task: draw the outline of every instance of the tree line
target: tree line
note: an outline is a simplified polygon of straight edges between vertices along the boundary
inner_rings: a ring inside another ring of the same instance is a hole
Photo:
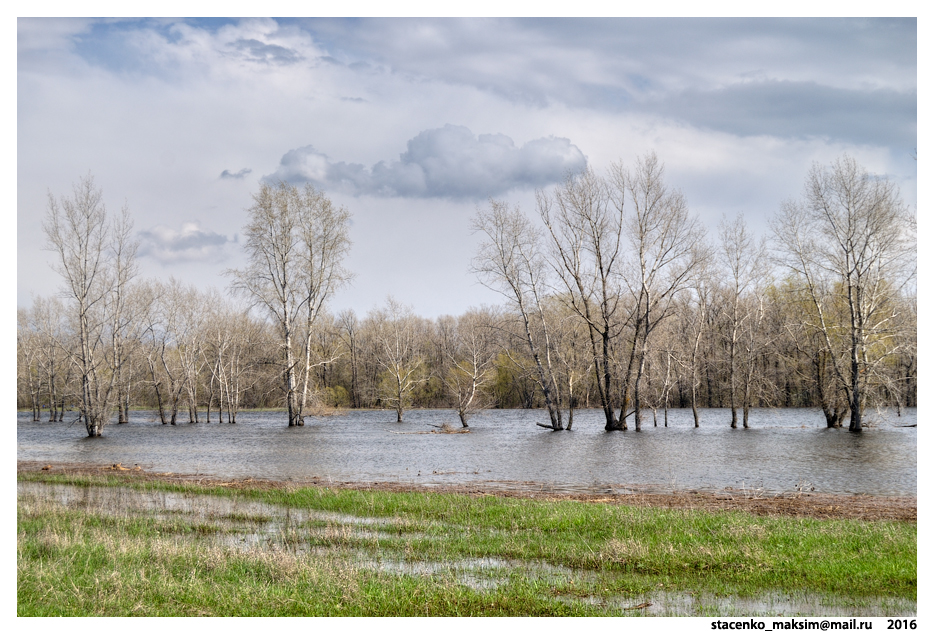
[[[601,408],[606,430],[667,424],[669,408],[692,408],[696,427],[699,407],[730,408],[725,425],[749,427],[751,407],[821,407],[828,426],[861,431],[867,407],[916,405],[915,219],[890,181],[868,173],[850,157],[810,169],[802,197],[783,202],[770,224],[771,237],[755,238],[742,217],[722,219],[715,236],[709,236],[680,193],[666,183],[663,164],[651,153],[629,166],[614,163],[604,176],[589,170],[571,175],[550,191],[537,191],[534,215],[504,201],[490,200],[471,219],[481,242],[471,266],[481,282],[505,296],[502,306],[473,308],[460,315],[427,320],[391,297],[362,317],[349,310],[330,313],[327,300],[353,276],[342,264],[350,248],[348,211],[311,186],[261,184],[244,230],[247,267],[226,272],[231,282],[226,294],[169,281],[137,279],[130,213],[108,214],[91,175],[77,183],[70,198],[50,198],[44,229],[64,285],[59,297],[37,297],[30,309],[18,309],[18,406],[60,422],[70,409],[96,437],[115,413],[119,423],[128,421],[133,407],[153,408],[163,422],[235,421],[242,408],[285,407],[290,427],[334,408],[392,408],[401,422],[406,408],[454,407],[464,427],[473,413],[486,408],[545,408],[550,430],[572,429],[576,408]]]

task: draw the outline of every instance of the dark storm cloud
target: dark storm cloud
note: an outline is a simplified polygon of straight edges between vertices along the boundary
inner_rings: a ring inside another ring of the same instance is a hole
[[[220,178],[225,179],[242,179],[248,174],[253,171],[249,168],[245,168],[233,173],[226,169],[221,173]]]
[[[227,237],[208,230],[201,229],[197,223],[184,223],[180,231],[163,225],[158,225],[149,230],[138,232],[140,243],[139,255],[150,257],[164,264],[178,262],[223,260],[225,256],[223,249],[228,242],[235,242]]]
[[[510,137],[500,134],[483,134],[475,136],[467,127],[448,125],[442,128],[426,130],[407,142],[407,149],[398,160],[388,163],[381,161],[369,168],[357,163],[335,162],[309,145],[284,154],[278,171],[263,178],[268,181],[313,182],[323,187],[342,189],[356,195],[366,194],[379,196],[477,198],[499,195],[513,189],[536,188],[560,181],[567,173],[583,170],[588,162],[580,149],[567,139],[552,137],[535,139],[517,148]]]

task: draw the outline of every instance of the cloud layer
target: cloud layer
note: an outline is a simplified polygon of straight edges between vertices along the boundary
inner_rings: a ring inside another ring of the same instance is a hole
[[[511,138],[502,134],[474,134],[466,127],[448,124],[441,128],[425,130],[407,142],[407,149],[398,160],[388,163],[381,161],[369,168],[357,163],[334,162],[311,146],[294,149],[284,155],[276,172],[265,177],[265,181],[312,182],[329,189],[338,189],[356,195],[420,197],[481,198],[500,195],[513,189],[531,189],[560,181],[566,174],[583,170],[588,162],[581,150],[567,139],[552,137],[536,139],[517,147]]]
[[[681,123],[741,135],[766,134],[801,138],[818,135],[845,142],[915,145],[916,19],[669,19],[635,18],[553,19],[402,19],[316,20],[305,23],[317,41],[335,42],[335,57],[380,62],[397,73],[428,81],[475,87],[512,102],[545,107],[554,104],[609,113],[660,115]],[[882,134],[867,133],[888,121]]]
[[[164,225],[157,225],[151,229],[138,232],[140,241],[139,256],[152,258],[163,264],[198,261],[217,262],[225,259],[224,247],[228,242],[237,242],[214,232],[202,229],[196,222],[185,222],[179,231]]]
[[[722,215],[742,212],[760,235],[781,200],[799,195],[809,165],[829,163],[847,152],[874,173],[892,175],[909,205],[916,205],[917,19],[859,19],[77,19],[17,19],[17,298],[23,305],[58,286],[41,227],[49,193],[68,193],[75,178],[93,171],[113,210],[127,202],[142,232],[141,276],[172,274],[197,285],[227,286],[222,269],[241,266],[245,253],[230,241],[244,223],[260,178],[312,181],[355,215],[349,266],[358,276],[333,306],[367,312],[374,299],[392,293],[424,314],[461,313],[467,306],[498,302],[466,272],[477,242],[468,219],[487,195],[506,199],[527,211],[536,209],[533,192],[586,165],[601,173],[615,160],[631,165],[634,158],[653,150],[666,163],[668,183],[683,190],[691,207],[713,228]],[[394,242],[394,258],[386,257],[387,242]]]

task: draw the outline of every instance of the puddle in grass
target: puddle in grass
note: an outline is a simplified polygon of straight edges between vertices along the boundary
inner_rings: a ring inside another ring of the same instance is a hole
[[[596,579],[596,572],[537,562],[516,561],[498,558],[473,558],[445,562],[396,559],[349,547],[325,547],[313,544],[314,539],[349,540],[396,540],[401,535],[390,530],[407,526],[405,519],[366,517],[281,506],[229,497],[111,487],[86,487],[28,482],[17,482],[18,503],[42,502],[117,516],[143,515],[158,519],[185,518],[216,527],[219,533],[204,537],[222,546],[239,550],[286,549],[300,555],[351,557],[353,566],[389,574],[415,576],[447,576],[475,590],[490,590],[507,583],[515,575],[553,585],[575,580],[587,583]],[[558,596],[564,603],[578,601],[633,615],[662,616],[715,616],[916,616],[916,602],[897,598],[865,598],[858,601],[818,594],[773,592],[753,597],[723,596],[707,593],[661,591],[633,597],[591,595],[582,597]],[[430,536],[408,532],[402,536],[426,539]]]
[[[752,597],[724,596],[708,593],[696,593],[680,591],[653,593],[634,598],[590,596],[579,598],[562,598],[568,601],[574,599],[594,605],[620,610],[627,614],[653,616],[711,616],[840,617],[861,617],[885,615],[895,617],[908,617],[916,615],[916,602],[899,598],[864,598],[858,601],[813,594],[796,594],[772,592]]]
[[[168,492],[153,490],[147,491],[116,487],[86,487],[28,482],[18,482],[18,496],[31,495],[69,507],[76,507],[100,513],[121,514],[131,511],[165,516],[182,513],[198,520],[236,519],[286,522],[299,524],[315,520],[340,524],[373,526],[394,525],[398,522],[393,518],[362,517],[321,511],[287,507],[232,497],[220,497],[187,493]]]

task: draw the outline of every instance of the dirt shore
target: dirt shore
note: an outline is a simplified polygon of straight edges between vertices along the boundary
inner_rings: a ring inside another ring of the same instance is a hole
[[[103,475],[118,476],[130,482],[149,481],[188,483],[235,488],[296,488],[306,486],[397,492],[427,492],[481,496],[488,495],[552,501],[569,500],[620,505],[717,511],[744,511],[763,516],[788,516],[827,519],[889,520],[916,523],[917,519],[917,498],[911,497],[841,495],[807,492],[768,494],[755,491],[727,489],[715,492],[689,490],[666,493],[652,492],[640,493],[565,493],[550,491],[539,482],[491,483],[478,482],[461,485],[426,485],[398,482],[341,482],[315,478],[304,481],[283,481],[248,479],[229,480],[194,474],[154,473],[141,468],[59,463],[18,462],[17,471],[75,475]]]

